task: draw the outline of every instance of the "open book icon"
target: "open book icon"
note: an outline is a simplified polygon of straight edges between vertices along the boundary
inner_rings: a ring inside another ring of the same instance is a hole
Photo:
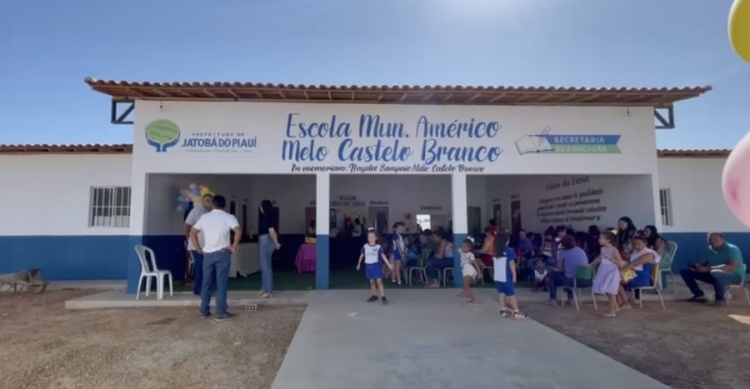
[[[540,135],[526,135],[516,141],[515,144],[520,155],[528,153],[536,153],[550,151],[554,151],[546,136],[550,132],[550,128],[548,126]]]

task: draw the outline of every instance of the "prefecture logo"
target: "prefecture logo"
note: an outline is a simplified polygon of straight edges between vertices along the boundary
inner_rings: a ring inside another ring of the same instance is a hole
[[[526,135],[514,142],[520,155],[536,153],[577,154],[620,154],[621,152],[618,145],[621,135],[551,135],[549,126],[542,133]]]
[[[169,120],[161,119],[150,122],[145,128],[145,134],[147,143],[152,146],[155,147],[157,152],[166,152],[168,148],[175,146],[179,142],[181,133],[178,125]]]

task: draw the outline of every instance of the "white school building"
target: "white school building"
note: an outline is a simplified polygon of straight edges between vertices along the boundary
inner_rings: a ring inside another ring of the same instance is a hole
[[[550,225],[615,227],[620,216],[630,216],[638,228],[654,224],[662,234],[681,244],[674,269],[700,255],[708,231],[721,231],[743,250],[750,250],[750,236],[724,205],[720,183],[727,150],[656,150],[656,131],[674,130],[674,105],[682,100],[699,97],[711,88],[639,89],[420,87],[347,87],[280,85],[244,83],[132,83],[86,79],[92,90],[111,96],[111,122],[133,132],[133,145],[0,145],[0,178],[10,192],[0,207],[5,221],[0,227],[0,274],[39,267],[48,280],[127,280],[129,292],[135,292],[140,266],[133,247],[141,243],[154,249],[160,268],[170,269],[178,280],[185,274],[183,213],[176,210],[176,196],[191,183],[204,184],[226,197],[247,236],[240,251],[250,257],[257,256],[258,204],[268,198],[278,207],[282,249],[279,261],[292,261],[312,220],[316,223],[315,289],[330,287],[330,268],[337,259],[332,248],[336,233],[355,219],[386,232],[395,221],[406,221],[408,232],[417,232],[417,222],[424,227],[451,227],[456,241],[481,232],[491,218],[503,227],[541,232]],[[236,270],[247,275],[258,269],[241,263]]]

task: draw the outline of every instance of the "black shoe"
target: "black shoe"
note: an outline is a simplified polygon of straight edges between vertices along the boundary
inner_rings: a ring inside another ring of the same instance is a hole
[[[235,315],[227,312],[226,314],[220,317],[217,316],[215,319],[217,321],[227,321],[235,318],[237,316]]]
[[[388,301],[386,297],[381,297],[381,302],[383,305],[387,305],[388,303]]]
[[[705,296],[701,295],[699,296],[694,296],[686,300],[688,302],[706,303],[706,299]]]
[[[205,314],[203,313],[202,312],[200,318],[203,319],[205,319],[209,317],[210,316],[211,316],[210,312]]]
[[[374,295],[370,297],[367,301],[368,302],[372,302],[377,301],[378,297]]]

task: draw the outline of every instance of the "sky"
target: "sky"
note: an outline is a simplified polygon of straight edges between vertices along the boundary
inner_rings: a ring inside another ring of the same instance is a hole
[[[750,105],[750,66],[734,53],[727,37],[727,20],[732,0],[259,0],[129,0],[125,2],[94,0],[7,0],[0,8],[0,144],[27,144],[132,143],[132,127],[110,124],[110,98],[90,90],[83,78],[162,82],[181,81],[230,81],[304,84],[369,85],[424,85],[630,87],[712,86],[714,90],[699,98],[676,104],[676,130],[657,130],[658,148],[732,148],[750,129],[747,118]]]

